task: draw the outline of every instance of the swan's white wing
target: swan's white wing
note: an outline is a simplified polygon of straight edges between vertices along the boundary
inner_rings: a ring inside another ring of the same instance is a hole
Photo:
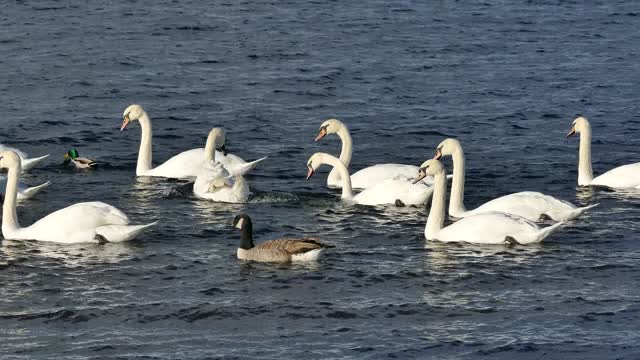
[[[483,244],[504,244],[507,237],[511,237],[521,244],[525,244],[540,241],[539,237],[540,227],[536,224],[521,217],[501,213],[494,212],[468,216],[442,229],[437,235],[435,240],[447,242],[465,242]]]
[[[0,152],[7,151],[12,151],[16,153],[21,159],[22,160],[26,159],[28,156],[27,154],[15,148],[0,144]]]
[[[640,186],[640,163],[634,163],[632,164],[624,165],[613,169],[593,179],[590,185],[600,185],[615,188],[634,188]]]
[[[541,193],[527,191],[507,195],[494,199],[467,213],[471,215],[490,212],[502,212],[521,216],[531,221],[538,221],[542,214],[548,215],[555,220],[564,220],[565,216],[569,216],[576,207],[569,203]]]
[[[49,241],[66,243],[85,242],[90,242],[94,240],[95,232],[96,228],[108,225],[126,225],[130,222],[127,217],[123,212],[112,206],[101,202],[86,202],[72,205],[54,212],[37,221],[29,227],[23,228],[19,232],[19,236],[15,239],[30,239],[44,241]]]
[[[387,180],[393,179],[399,176],[406,178],[415,178],[418,173],[418,167],[416,166],[399,164],[378,164],[360,170],[351,175],[352,187],[355,189],[365,189]]]
[[[422,183],[414,184],[410,180],[396,179],[389,179],[362,191],[354,197],[353,201],[359,204],[366,205],[395,204],[397,199],[408,205],[416,205],[425,204],[433,192],[433,188]]]

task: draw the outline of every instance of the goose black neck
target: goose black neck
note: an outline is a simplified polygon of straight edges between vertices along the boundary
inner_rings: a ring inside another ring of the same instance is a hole
[[[240,248],[247,250],[248,250],[254,247],[254,245],[252,237],[252,225],[250,221],[247,221],[241,229],[241,241]]]

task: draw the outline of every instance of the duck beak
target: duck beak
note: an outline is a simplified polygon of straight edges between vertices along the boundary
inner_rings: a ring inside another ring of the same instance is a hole
[[[318,141],[325,137],[327,134],[326,128],[322,127],[319,132],[314,141]]]
[[[426,177],[426,173],[425,169],[421,168],[420,168],[418,173],[418,177],[413,181],[413,184],[415,184],[421,181]]]
[[[308,167],[308,170],[306,179],[307,181],[312,177],[314,173],[314,169],[312,167]]]
[[[64,159],[68,159],[71,157],[67,154],[64,154]]]
[[[124,116],[123,121],[121,126],[120,131],[123,131],[127,126],[130,122],[130,119],[128,114]]]
[[[566,138],[568,138],[572,136],[576,133],[575,128],[575,126],[573,126],[569,133],[566,136]]]
[[[433,157],[433,159],[438,160],[440,160],[442,156],[442,151],[440,146],[439,148],[437,148]]]

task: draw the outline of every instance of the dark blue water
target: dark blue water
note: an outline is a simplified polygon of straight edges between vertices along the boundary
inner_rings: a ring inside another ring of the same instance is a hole
[[[576,189],[577,140],[563,139],[578,112],[590,118],[594,130],[594,173],[639,160],[640,4],[633,1],[213,1],[9,1],[0,6],[0,142],[35,155],[51,153],[53,157],[24,178],[30,184],[52,179],[53,186],[18,209],[23,226],[59,208],[81,201],[102,200],[125,210],[135,222],[161,221],[157,227],[132,243],[100,246],[3,242],[0,251],[0,355],[3,359],[96,358],[106,359],[245,358],[278,359],[478,358],[521,359],[640,359],[639,221],[640,193]],[[314,151],[339,152],[339,140],[330,136],[319,144],[312,141],[322,120],[337,116],[350,126],[355,144],[353,170],[384,161],[418,165],[431,156],[436,145],[448,135],[460,138],[467,154],[467,205],[472,208],[498,195],[524,190],[542,191],[579,204],[598,202],[602,205],[537,246],[508,248],[425,243],[423,233],[428,209],[367,208],[342,204],[334,192],[325,188],[327,169],[305,183],[306,160]],[[204,146],[206,134],[215,125],[226,126],[231,150],[246,159],[270,156],[249,180],[259,196],[248,205],[224,205],[198,200],[180,189],[181,182],[134,177],[140,129],[136,123],[125,133],[118,132],[123,109],[133,102],[143,104],[154,121],[154,158],[158,163],[181,151]],[[258,240],[303,234],[317,236],[337,247],[319,264],[282,266],[238,262],[234,255],[240,237],[229,224],[240,210],[252,215]],[[96,172],[76,172],[58,166],[70,146],[105,164]]]

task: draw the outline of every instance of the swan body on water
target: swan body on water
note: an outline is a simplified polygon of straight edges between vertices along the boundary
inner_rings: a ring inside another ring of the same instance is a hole
[[[465,242],[481,244],[517,244],[524,245],[540,242],[558,229],[565,222],[562,221],[547,227],[543,228],[521,216],[498,212],[486,212],[465,217],[449,225],[444,227],[447,180],[444,167],[439,160],[431,159],[423,163],[420,167],[418,179],[431,175],[434,179],[434,192],[431,203],[431,207],[425,228],[425,239],[446,242]]]
[[[2,213],[2,232],[5,239],[16,240],[33,240],[64,243],[77,243],[92,242],[96,243],[128,241],[134,238],[141,232],[155,224],[137,225],[129,225],[129,220],[123,212],[113,206],[100,202],[90,202],[78,203],[56,211],[46,216],[27,227],[21,227],[18,221],[16,207],[18,188],[19,175],[21,171],[21,159],[15,152],[9,151],[0,152],[0,168],[8,169],[8,176]]]
[[[580,133],[579,157],[578,168],[578,186],[585,186],[593,185],[602,186],[606,186],[612,188],[640,188],[640,162],[625,165],[612,169],[601,175],[594,178],[592,167],[591,152],[591,143],[592,135],[591,126],[587,118],[580,116],[573,121],[571,131],[567,134],[567,138]]]
[[[451,195],[449,205],[449,215],[454,218],[462,218],[477,214],[495,211],[518,215],[532,221],[538,221],[546,216],[556,221],[570,220],[575,218],[584,212],[598,205],[594,204],[586,207],[577,207],[570,203],[539,192],[525,191],[506,195],[492,200],[472,210],[467,210],[464,205],[465,157],[461,144],[457,139],[449,138],[439,143],[433,159],[440,159],[444,156],[450,155],[453,160],[453,175]]]

